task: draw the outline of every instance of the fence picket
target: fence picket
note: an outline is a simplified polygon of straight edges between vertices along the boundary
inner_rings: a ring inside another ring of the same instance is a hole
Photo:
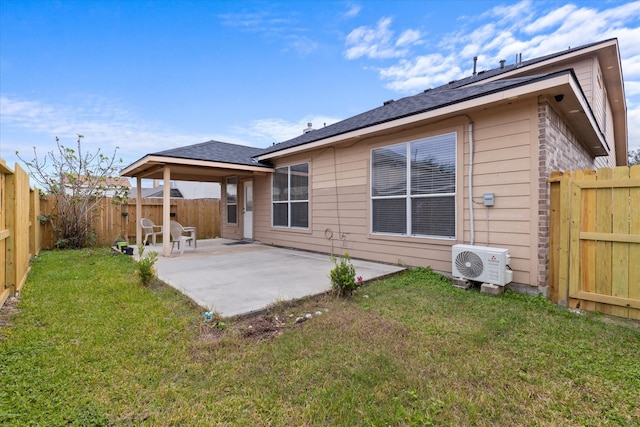
[[[595,241],[594,265],[595,269],[594,286],[594,292],[598,294],[611,295],[612,242],[606,241]],[[584,191],[595,192],[596,201],[594,207],[596,214],[596,220],[594,230],[599,233],[612,233],[612,227],[611,217],[612,213],[612,188],[601,188],[584,190]],[[611,181],[612,173],[611,169],[601,169],[597,171],[597,181]],[[595,303],[595,310],[607,314],[611,314],[612,309],[610,305],[599,303]]]
[[[97,238],[96,245],[101,246],[110,245],[116,237],[121,237],[133,244],[135,243],[136,229],[139,221],[136,215],[136,199],[130,199],[124,204],[113,204],[111,198],[105,198],[99,205],[95,226]],[[171,219],[179,222],[185,226],[197,226],[197,234],[199,239],[220,237],[219,199],[172,199],[170,205]],[[151,219],[157,225],[162,225],[162,199],[144,199],[142,203],[142,217]],[[55,247],[55,237],[50,225],[45,225],[42,231],[42,247],[51,248]],[[45,196],[41,201],[41,210],[43,214],[52,215],[54,207],[54,201],[52,196]]]
[[[629,274],[628,278],[629,288],[629,299],[636,300],[640,300],[640,244],[631,244],[629,248],[629,258],[628,268]],[[640,235],[640,186],[636,186],[629,189],[629,233],[633,235]],[[640,164],[630,168],[629,175],[631,180],[640,180]],[[640,309],[629,308],[629,318],[640,320]]]
[[[37,255],[40,249],[39,234],[36,233],[36,214],[38,207],[36,198],[31,195],[38,192],[30,187],[29,176],[19,165],[15,164],[15,171],[8,168],[4,160],[0,158],[0,307],[11,294],[20,291],[26,280],[30,267],[30,261],[33,256]]]
[[[550,272],[549,276],[554,282],[550,284],[552,301],[566,305],[640,320],[640,242],[640,166],[624,167],[594,171],[575,171],[571,173],[554,173],[551,177],[551,205],[552,241],[558,248],[553,247],[551,253],[550,268],[559,270]],[[564,299],[564,292],[568,285],[568,300]]]
[[[610,295],[625,298],[629,298],[629,272],[628,268],[629,258],[629,250],[631,243],[621,242],[612,242],[612,257],[613,269],[611,281],[611,291]],[[630,188],[621,187],[612,189],[612,200],[613,204],[612,221],[612,232],[622,234],[630,234],[629,214],[630,210],[629,196],[630,194]],[[629,180],[629,167],[618,167],[613,170],[613,179],[618,180]],[[611,314],[623,317],[628,317],[629,313],[629,309],[625,307],[612,306]]]

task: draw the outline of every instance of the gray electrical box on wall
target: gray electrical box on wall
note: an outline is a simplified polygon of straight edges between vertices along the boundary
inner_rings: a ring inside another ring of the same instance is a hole
[[[494,206],[495,201],[495,197],[494,193],[485,193],[483,196],[483,197],[484,206],[491,207],[489,206]]]

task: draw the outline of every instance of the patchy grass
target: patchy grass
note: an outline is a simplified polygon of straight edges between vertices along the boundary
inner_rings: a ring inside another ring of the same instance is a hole
[[[509,293],[495,298],[453,288],[448,280],[423,268],[367,285],[347,300],[328,297],[275,305],[268,313],[244,319],[225,319],[225,329],[203,323],[202,310],[180,294],[160,284],[145,288],[138,284],[132,259],[99,250],[45,252],[36,260],[17,309],[0,329],[0,425],[333,425],[634,425],[640,423],[640,331],[632,326],[602,322],[598,316],[576,316],[543,300]],[[323,313],[299,324],[296,318],[319,311]]]

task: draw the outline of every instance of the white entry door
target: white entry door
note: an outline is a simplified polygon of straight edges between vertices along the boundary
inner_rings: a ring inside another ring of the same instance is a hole
[[[252,181],[244,181],[244,193],[243,224],[243,239],[253,240],[253,185]]]

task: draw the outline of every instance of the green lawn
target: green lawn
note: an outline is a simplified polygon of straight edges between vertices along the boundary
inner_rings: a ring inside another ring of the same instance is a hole
[[[640,331],[634,325],[605,322],[601,316],[571,314],[543,300],[509,293],[496,298],[453,288],[448,280],[423,268],[369,284],[350,299],[323,298],[276,306],[270,314],[251,319],[226,321],[224,331],[203,323],[202,309],[165,286],[140,287],[134,273],[134,264],[128,256],[111,256],[106,249],[44,252],[35,260],[11,326],[0,329],[0,425],[199,425],[276,426],[533,425],[640,425]],[[324,313],[298,325],[294,318],[318,311]]]

